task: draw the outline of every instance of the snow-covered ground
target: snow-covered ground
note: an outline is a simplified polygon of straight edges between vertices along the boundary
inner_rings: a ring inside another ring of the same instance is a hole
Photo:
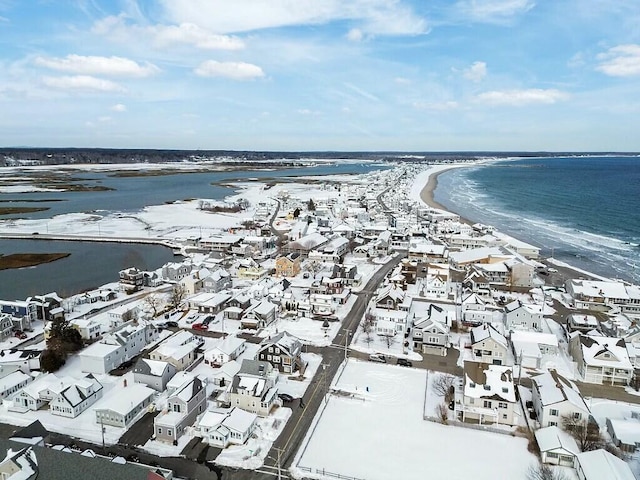
[[[336,474],[370,480],[441,478],[464,480],[524,479],[529,466],[538,460],[527,451],[527,441],[522,438],[438,424],[423,420],[423,404],[425,397],[426,372],[416,369],[359,361],[350,359],[334,388],[340,391],[353,393],[354,397],[331,395],[326,406],[320,410],[296,457],[292,471],[296,477],[323,478],[335,478]]]

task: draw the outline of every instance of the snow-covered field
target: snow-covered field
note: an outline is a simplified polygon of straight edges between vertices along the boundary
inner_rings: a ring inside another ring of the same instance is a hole
[[[369,480],[385,480],[399,478],[406,480],[430,478],[460,480],[525,479],[528,467],[538,460],[527,451],[527,441],[522,438],[439,424],[423,420],[423,406],[427,373],[423,370],[358,361],[351,358],[334,386],[337,390],[353,393],[354,397],[331,395],[325,409],[321,410],[296,456],[292,472],[296,477],[333,478],[334,474]]]

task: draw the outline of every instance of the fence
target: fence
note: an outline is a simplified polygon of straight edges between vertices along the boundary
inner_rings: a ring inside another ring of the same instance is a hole
[[[297,468],[303,471],[314,474],[321,475],[327,477],[334,478],[342,480],[366,480],[359,477],[354,477],[328,471],[324,469],[315,468],[315,469],[298,465]]]

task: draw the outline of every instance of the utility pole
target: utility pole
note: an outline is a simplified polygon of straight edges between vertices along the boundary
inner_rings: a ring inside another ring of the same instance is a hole
[[[102,447],[104,451],[105,445],[105,440],[104,435],[105,431],[105,427],[104,427],[102,415],[100,417],[100,421],[102,440]]]
[[[279,448],[275,448],[275,449],[277,453],[277,462],[278,480],[281,480],[282,476],[281,475],[281,458],[282,452],[283,450]]]
[[[344,358],[345,362],[346,361],[348,357],[348,338],[349,340],[350,329],[346,329],[345,334],[344,356]]]

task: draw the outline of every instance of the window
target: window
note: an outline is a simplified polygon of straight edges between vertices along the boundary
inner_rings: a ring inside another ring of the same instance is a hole
[[[180,405],[178,404],[174,404],[173,407],[173,411],[176,412],[180,412]]]
[[[505,409],[508,408],[508,404],[504,402],[499,402],[499,408]]]
[[[581,418],[581,414],[578,412],[574,412],[573,415],[573,419],[576,420],[580,420]]]
[[[158,435],[161,435],[162,433],[162,428],[159,427],[158,430]]]
[[[559,411],[556,409],[551,409],[550,411],[550,415],[553,416],[557,416],[559,415]]]
[[[492,408],[492,402],[487,400],[485,400],[484,403],[484,408]]]
[[[172,436],[172,431],[171,429],[167,429],[167,434],[168,436]]]

